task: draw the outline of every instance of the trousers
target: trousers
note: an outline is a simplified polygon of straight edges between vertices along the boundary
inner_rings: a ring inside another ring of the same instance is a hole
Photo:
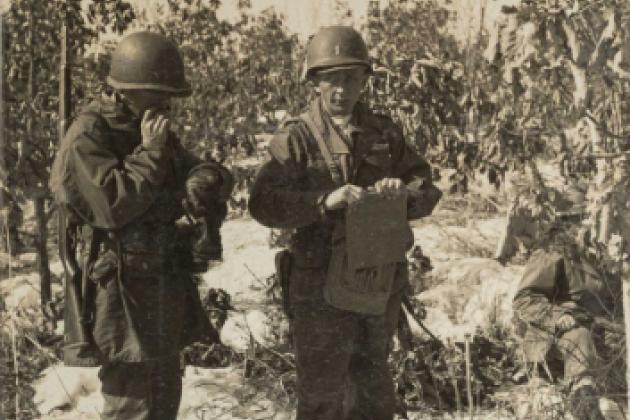
[[[597,356],[592,334],[590,329],[582,326],[579,326],[568,331],[559,338],[556,343],[557,348],[561,355],[564,362],[564,371],[565,379],[569,381],[574,382],[585,376],[590,376],[596,368]]]
[[[337,309],[323,302],[303,302],[293,306],[293,336],[296,355],[298,386],[298,397],[297,420],[393,420],[395,405],[394,385],[388,363],[391,339],[397,326],[403,290],[390,296],[385,314],[377,316],[369,316]],[[354,401],[349,403],[347,389],[354,389]]]
[[[182,374],[179,356],[139,363],[113,362],[103,365],[99,371],[99,375],[102,385],[102,392],[104,399],[104,408],[100,418],[106,420],[122,419],[127,420],[176,420],[182,392]]]

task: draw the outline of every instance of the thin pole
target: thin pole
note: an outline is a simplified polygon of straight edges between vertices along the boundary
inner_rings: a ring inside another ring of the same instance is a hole
[[[11,333],[12,345],[13,359],[15,379],[15,415],[16,420],[19,420],[20,416],[20,403],[19,388],[20,384],[19,377],[19,365],[17,339],[17,329],[15,321],[11,319]]]
[[[470,418],[472,419],[474,410],[474,402],[472,394],[471,373],[471,366],[470,343],[470,334],[465,334],[465,344],[466,378],[467,395],[468,403],[468,409]]]

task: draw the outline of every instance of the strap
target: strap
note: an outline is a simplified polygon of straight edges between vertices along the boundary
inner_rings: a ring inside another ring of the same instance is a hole
[[[334,183],[340,186],[344,184],[342,175],[339,168],[335,162],[321,132],[312,119],[307,113],[305,113],[299,116],[307,126],[315,139],[327,165]]]

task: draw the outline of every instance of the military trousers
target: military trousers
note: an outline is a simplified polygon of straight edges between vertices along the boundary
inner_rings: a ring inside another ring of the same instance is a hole
[[[293,336],[296,358],[298,385],[298,397],[297,420],[392,420],[395,409],[395,400],[393,380],[388,364],[391,338],[397,326],[403,290],[390,296],[385,315],[369,316],[337,309],[325,303],[322,298],[302,299],[298,302],[292,301],[293,321]],[[349,389],[353,389],[354,398],[347,398]]]
[[[587,376],[591,376],[596,368],[597,358],[594,342],[591,330],[583,326],[579,326],[568,331],[559,338],[556,343],[557,348],[561,354],[564,362],[564,373],[565,379],[573,383]]]
[[[560,334],[549,332],[533,326],[529,326],[523,342],[525,360],[535,365],[551,361],[552,373],[559,374],[557,361],[563,366],[562,371],[565,381],[572,388],[584,382],[592,384],[592,379],[595,375],[598,368],[599,359],[595,343],[595,336],[591,328],[580,325]]]
[[[102,392],[104,399],[104,408],[100,418],[106,420],[122,419],[127,420],[175,420],[178,412],[182,390],[182,373],[179,356],[137,363],[113,362],[103,365],[99,371],[99,377],[102,383]]]

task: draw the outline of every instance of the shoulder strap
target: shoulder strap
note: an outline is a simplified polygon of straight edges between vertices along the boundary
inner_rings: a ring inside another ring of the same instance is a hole
[[[300,119],[306,124],[316,141],[329,170],[334,183],[340,186],[344,184],[339,167],[337,165],[334,161],[330,151],[325,141],[321,132],[307,112],[300,115]]]

